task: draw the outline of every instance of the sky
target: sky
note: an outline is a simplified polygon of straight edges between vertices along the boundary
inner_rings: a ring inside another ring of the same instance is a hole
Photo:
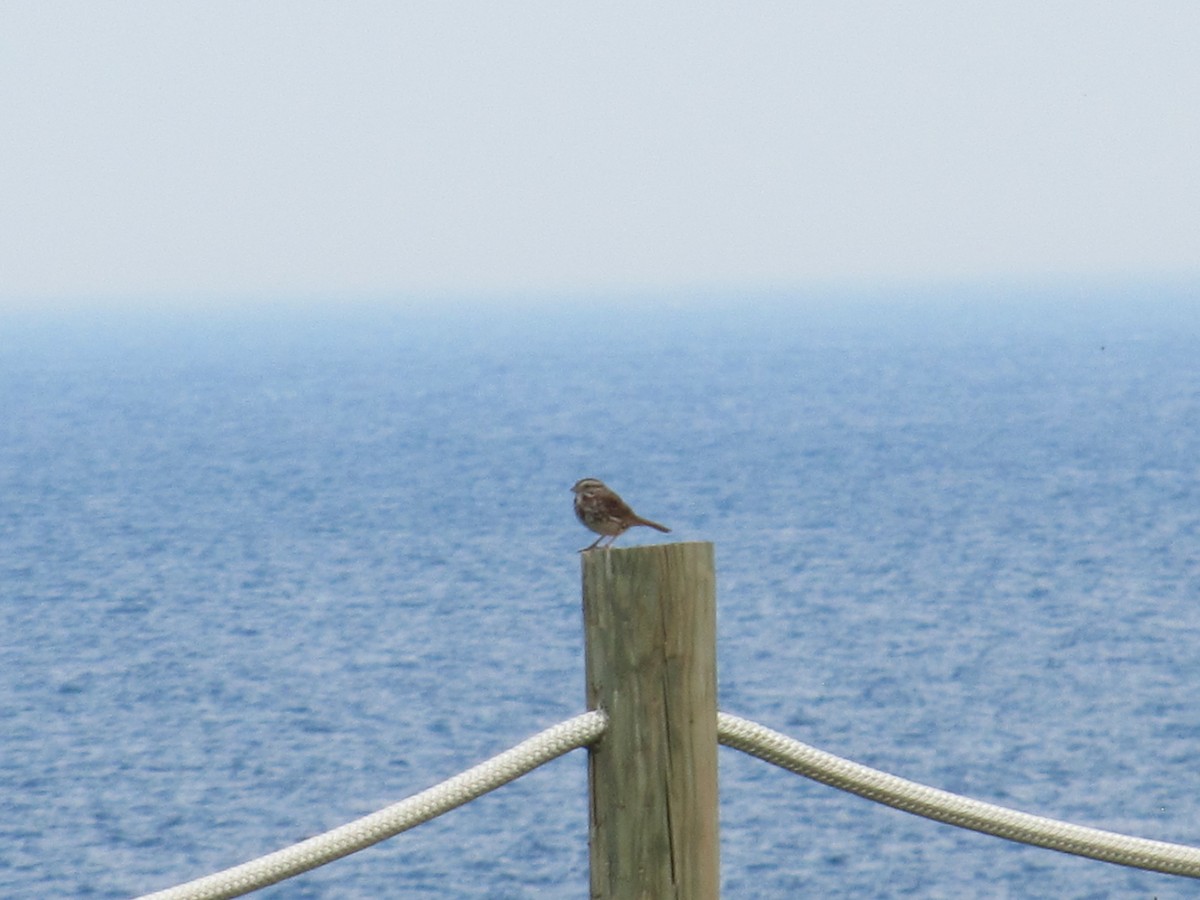
[[[1200,278],[1200,2],[750,2],[746,3],[388,2],[243,2],[8,0],[0,12],[0,306],[140,301],[157,304],[292,298],[560,295],[1023,279]]]

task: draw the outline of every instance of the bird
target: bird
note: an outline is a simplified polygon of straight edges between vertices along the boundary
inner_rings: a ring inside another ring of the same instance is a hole
[[[664,533],[671,532],[668,527],[638,516],[620,496],[596,478],[582,478],[571,487],[574,494],[574,511],[580,522],[590,530],[601,536],[594,542],[578,552],[594,550],[607,536],[609,542],[604,546],[611,546],[617,537],[633,526],[646,526]]]

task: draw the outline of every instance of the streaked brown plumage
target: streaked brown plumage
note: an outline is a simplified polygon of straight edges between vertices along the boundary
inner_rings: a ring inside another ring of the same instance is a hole
[[[639,516],[613,491],[596,478],[583,478],[573,486],[575,514],[581,523],[600,536],[595,542],[578,552],[584,552],[597,547],[607,537],[609,542],[604,546],[610,546],[616,538],[633,526],[647,526],[665,533],[671,531],[667,527]]]

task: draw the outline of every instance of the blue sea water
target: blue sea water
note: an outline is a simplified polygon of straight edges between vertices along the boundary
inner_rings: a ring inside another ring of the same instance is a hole
[[[4,318],[0,338],[0,897],[125,898],[244,862],[420,791],[584,709],[577,554],[590,538],[571,516],[569,486],[582,475],[600,476],[679,539],[716,543],[721,706],[819,747],[921,782],[1040,814],[1155,839],[1200,843],[1200,309],[1196,294],[1127,291],[849,298],[730,298],[697,306],[653,302],[418,314],[365,308]],[[1200,884],[1007,843],[893,811],[721,750],[722,869],[725,897],[1191,897]],[[586,897],[586,756],[577,751],[476,802],[374,848],[260,893],[277,898]],[[656,533],[629,533],[622,545],[660,540]]]

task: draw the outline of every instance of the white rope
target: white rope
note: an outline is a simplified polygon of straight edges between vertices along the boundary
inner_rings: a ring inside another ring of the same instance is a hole
[[[756,723],[727,714],[718,713],[719,742],[816,781],[913,814],[1006,839],[1127,866],[1176,875],[1200,878],[1200,848],[1124,835],[1050,819],[967,798],[894,776],[808,746]]]
[[[914,782],[821,751],[754,722],[718,712],[718,735],[721,743],[811,779],[909,813],[1002,838],[1080,856],[1158,872],[1200,878],[1200,848],[1140,838],[1054,820],[967,798]],[[487,793],[572,750],[591,745],[603,735],[608,717],[595,709],[551,727],[474,768],[389,807],[292,846],[223,871],[138,898],[142,900],[219,900],[240,896],[310,870],[394,836]]]
[[[398,803],[292,846],[223,871],[171,888],[146,895],[138,900],[218,900],[240,896],[320,866],[389,838],[481,796],[572,750],[594,743],[604,732],[608,720],[602,711],[594,710],[560,723],[524,741],[511,749],[465,772]]]

